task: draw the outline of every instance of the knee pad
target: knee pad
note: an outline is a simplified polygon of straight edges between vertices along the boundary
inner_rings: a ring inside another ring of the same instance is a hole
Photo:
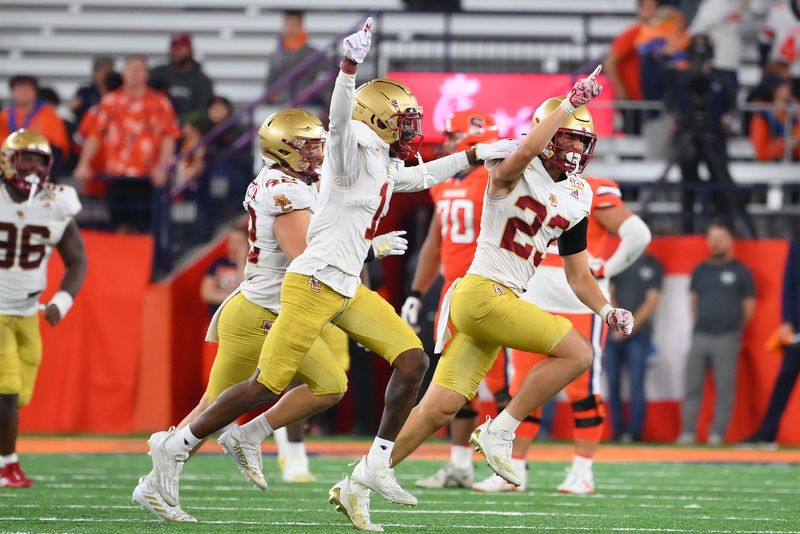
[[[589,428],[599,426],[603,424],[605,416],[605,409],[602,401],[596,394],[576,401],[571,402],[575,426],[576,429],[585,428]]]

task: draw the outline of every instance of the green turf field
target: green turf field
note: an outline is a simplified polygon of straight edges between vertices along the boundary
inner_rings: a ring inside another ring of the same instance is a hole
[[[530,487],[526,493],[485,495],[463,490],[416,490],[421,505],[415,508],[399,507],[374,496],[372,518],[390,531],[482,532],[507,531],[573,532],[800,533],[800,465],[633,463],[620,464],[600,463],[595,466],[598,494],[590,497],[558,496],[553,489],[562,480],[565,463],[530,463]],[[353,529],[327,502],[327,491],[348,468],[345,458],[312,458],[312,468],[321,482],[309,485],[290,485],[275,480],[276,462],[274,457],[265,457],[265,469],[270,473],[270,489],[266,492],[255,491],[239,474],[231,460],[220,455],[198,455],[186,466],[181,490],[182,506],[202,522],[195,524],[163,524],[130,502],[130,495],[138,477],[149,469],[149,458],[143,455],[28,455],[23,458],[27,474],[39,480],[32,490],[0,490],[0,532],[9,532],[273,532],[347,532]],[[416,477],[433,473],[438,463],[414,460],[398,467],[398,480],[410,489]],[[479,478],[488,475],[488,468],[481,464],[476,471]]]

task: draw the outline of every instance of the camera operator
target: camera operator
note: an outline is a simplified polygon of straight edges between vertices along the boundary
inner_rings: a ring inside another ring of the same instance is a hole
[[[709,169],[711,182],[724,185],[725,189],[710,195],[714,215],[733,224],[734,215],[741,216],[750,233],[755,233],[752,224],[745,210],[743,200],[737,192],[728,168],[727,142],[726,138],[731,129],[731,112],[735,103],[735,97],[722,74],[712,67],[714,49],[709,37],[704,34],[697,34],[691,38],[687,51],[688,66],[684,69],[673,71],[667,82],[665,101],[666,107],[671,117],[674,130],[673,145],[673,161],[678,163],[686,189],[682,192],[683,231],[691,234],[694,230],[694,206],[697,196],[700,179],[698,168],[700,162],[704,161]]]

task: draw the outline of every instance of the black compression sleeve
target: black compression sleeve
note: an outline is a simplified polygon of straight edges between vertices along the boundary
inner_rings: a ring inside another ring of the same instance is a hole
[[[572,255],[584,251],[587,245],[587,237],[588,219],[584,218],[570,229],[562,233],[558,240],[559,255],[564,256]]]

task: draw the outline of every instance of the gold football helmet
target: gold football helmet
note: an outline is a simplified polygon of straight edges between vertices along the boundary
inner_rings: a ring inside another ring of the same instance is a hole
[[[597,140],[595,133],[593,120],[590,111],[584,106],[579,106],[558,130],[541,155],[546,159],[552,158],[553,164],[561,171],[567,173],[581,173],[592,156]],[[565,97],[557,97],[546,100],[535,110],[532,121],[534,126],[557,109]],[[580,151],[576,151],[574,144],[569,139],[579,138],[584,148]]]
[[[32,130],[21,129],[14,132],[7,137],[0,148],[0,171],[4,180],[21,194],[27,196],[31,195],[34,184],[41,188],[49,178],[53,162],[53,155],[47,139],[41,134]]]
[[[262,156],[266,162],[272,162],[286,170],[301,176],[309,182],[315,182],[319,180],[323,154],[326,132],[320,120],[313,114],[305,110],[293,108],[289,108],[274,113],[266,119],[258,131],[258,138]]]
[[[352,119],[366,124],[384,141],[390,145],[390,155],[405,160],[414,156],[418,151],[423,140],[422,129],[422,109],[413,93],[402,83],[389,79],[379,78],[366,83],[356,89]]]

